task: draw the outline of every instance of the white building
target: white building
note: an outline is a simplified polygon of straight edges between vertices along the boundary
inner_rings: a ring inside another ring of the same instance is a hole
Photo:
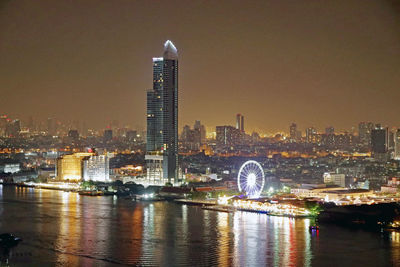
[[[322,199],[327,202],[335,202],[343,200],[341,199],[346,199],[350,201],[359,200],[365,198],[372,197],[376,196],[375,195],[372,190],[358,189],[350,189],[338,187],[330,187],[328,188],[321,187],[317,188],[301,188],[291,189],[291,193],[296,195],[297,197],[304,198],[315,198]]]
[[[165,177],[164,167],[166,167],[164,163],[165,156],[161,155],[154,155],[148,154],[144,156],[146,161],[147,173],[146,178],[141,178],[139,177],[135,178],[135,182],[142,185],[146,187],[151,185],[158,186],[163,186],[169,182],[174,186],[180,186],[179,178],[185,179],[183,175],[180,168],[178,168],[178,179],[170,179],[170,181],[166,175]]]
[[[101,155],[97,156],[91,156],[83,160],[83,180],[86,181],[92,180],[90,181],[108,182],[110,181],[109,172],[109,157],[106,155]]]
[[[21,170],[20,165],[19,163],[6,163],[5,165],[4,163],[3,169],[4,167],[3,172],[6,173],[15,173],[20,171]]]
[[[331,172],[325,172],[323,176],[325,185],[326,184],[332,184],[337,185],[341,187],[345,187],[345,175],[343,174],[338,174]]]

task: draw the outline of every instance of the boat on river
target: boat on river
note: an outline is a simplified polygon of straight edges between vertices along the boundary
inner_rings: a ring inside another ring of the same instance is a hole
[[[93,190],[80,190],[82,191],[78,191],[79,196],[80,195],[91,196],[103,196],[104,194],[104,192],[103,191]]]

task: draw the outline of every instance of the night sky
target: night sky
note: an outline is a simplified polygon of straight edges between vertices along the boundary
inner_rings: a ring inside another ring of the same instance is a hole
[[[179,92],[179,131],[186,124],[192,124],[197,119],[209,127],[234,123],[236,113],[244,113],[246,131],[257,130],[261,132],[288,131],[288,125],[294,120],[302,129],[313,125],[321,130],[330,125],[338,129],[348,129],[362,121],[372,121],[391,126],[400,126],[400,10],[398,1],[355,1],[351,0],[335,1],[162,1],[60,1],[24,1],[0,0],[0,113],[24,119],[32,115],[36,121],[54,117],[64,120],[86,121],[89,127],[103,128],[112,120],[118,120],[120,124],[145,129],[146,90],[152,87],[152,57],[161,56],[164,41],[171,39],[180,53]]]

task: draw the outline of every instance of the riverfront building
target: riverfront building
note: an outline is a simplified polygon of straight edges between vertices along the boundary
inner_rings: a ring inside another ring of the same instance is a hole
[[[153,88],[147,92],[147,146],[146,144],[147,153],[145,157],[148,177],[152,184],[164,185],[166,181],[175,185],[179,180],[178,149],[178,55],[177,50],[173,43],[168,40],[164,45],[164,50],[163,57],[153,58]],[[162,166],[162,172],[160,172],[160,166]]]

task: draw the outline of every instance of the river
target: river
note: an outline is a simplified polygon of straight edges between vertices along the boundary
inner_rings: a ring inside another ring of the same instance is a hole
[[[12,252],[9,258],[10,266],[119,266],[123,265],[144,266],[396,266],[400,266],[400,232],[381,233],[350,229],[332,225],[321,225],[318,233],[311,234],[308,229],[311,219],[293,219],[246,212],[228,213],[204,210],[199,207],[182,205],[171,202],[137,203],[128,200],[110,196],[89,197],[67,192],[0,185],[0,233],[11,232],[24,240]]]

